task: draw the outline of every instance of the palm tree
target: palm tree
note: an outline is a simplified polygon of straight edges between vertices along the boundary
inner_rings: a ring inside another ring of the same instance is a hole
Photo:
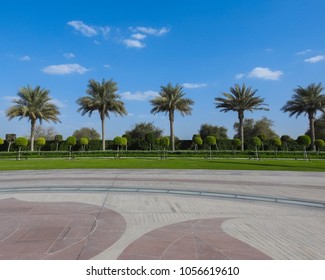
[[[88,84],[88,88],[86,92],[89,95],[79,98],[76,103],[81,107],[77,111],[84,115],[88,113],[90,117],[94,111],[98,111],[100,116],[102,129],[102,149],[105,150],[105,118],[110,117],[109,112],[112,112],[121,116],[126,115],[127,113],[123,102],[119,100],[120,96],[116,93],[118,89],[116,82],[111,79],[106,82],[104,78],[101,83],[91,79]]]
[[[269,109],[262,106],[269,106],[264,103],[264,99],[259,97],[255,96],[257,90],[248,87],[244,84],[241,86],[235,83],[235,87],[230,87],[230,93],[222,93],[225,98],[221,97],[215,98],[216,102],[216,108],[221,108],[220,112],[221,111],[226,112],[230,111],[234,111],[238,113],[239,125],[239,134],[241,142],[241,150],[244,150],[244,112],[248,111],[252,112],[256,110],[267,110]]]
[[[292,99],[287,102],[281,109],[284,112],[289,112],[289,116],[292,117],[294,114],[297,117],[304,113],[306,115],[308,115],[309,121],[309,126],[311,137],[312,142],[311,143],[313,150],[315,150],[315,123],[316,115],[317,111],[325,112],[325,95],[321,93],[324,89],[321,83],[317,84],[312,83],[305,88],[299,86],[294,90],[295,94],[293,94]]]
[[[159,96],[149,101],[153,107],[151,113],[155,114],[160,112],[164,112],[169,115],[170,127],[170,141],[172,144],[172,150],[175,151],[174,128],[174,115],[175,111],[179,111],[182,116],[190,115],[192,110],[191,105],[195,104],[192,100],[188,98],[184,98],[185,93],[183,91],[183,87],[177,84],[173,87],[170,83],[166,86],[161,86],[161,91],[159,92]]]
[[[30,139],[31,147],[31,151],[35,150],[34,149],[35,126],[38,119],[41,125],[43,120],[48,121],[46,122],[52,121],[55,123],[60,122],[58,116],[60,113],[58,107],[54,104],[50,102],[49,90],[41,89],[40,86],[36,86],[34,89],[29,86],[20,89],[18,93],[19,99],[13,100],[14,105],[6,110],[6,115],[10,120],[16,117],[20,117],[20,119],[25,117],[29,119],[31,123],[31,134]]]

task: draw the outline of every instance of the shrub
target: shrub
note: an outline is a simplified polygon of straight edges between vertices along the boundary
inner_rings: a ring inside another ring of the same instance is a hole
[[[316,139],[315,141],[315,145],[318,150],[318,154],[319,152],[325,145],[325,141],[321,139]]]
[[[17,160],[20,160],[21,156],[21,150],[22,148],[26,148],[28,144],[28,139],[24,137],[19,137],[15,139],[15,145],[18,146],[18,153]]]
[[[303,146],[304,150],[304,157],[307,161],[308,159],[306,150],[306,146],[307,148],[311,143],[311,138],[307,135],[302,135],[297,138],[297,143],[302,146]]]
[[[169,137],[164,137],[160,138],[159,142],[160,146],[163,146],[161,147],[165,148],[169,147],[170,143]]]
[[[118,146],[121,146],[123,141],[122,138],[123,137],[117,136],[114,138],[114,144]]]
[[[28,139],[24,137],[17,137],[15,140],[15,145],[19,147],[20,148],[27,147],[28,143]]]
[[[280,138],[276,137],[271,140],[272,145],[276,147],[277,148],[281,147],[282,146],[282,142]]]
[[[209,137],[208,135],[205,139],[205,143],[209,145],[210,147],[214,145],[216,145],[216,137],[211,135]]]
[[[66,141],[66,142],[69,147],[69,159],[73,158],[72,157],[72,146],[75,146],[77,142],[77,141],[76,137],[72,136],[69,136]]]
[[[126,137],[122,137],[122,144],[121,145],[125,147],[127,146],[128,140]]]
[[[66,141],[69,146],[73,146],[76,145],[77,141],[76,137],[72,136],[69,136],[66,140]]]
[[[16,134],[6,134],[5,138],[6,138],[7,143],[8,141],[8,153],[10,150],[11,145],[15,142],[16,136]]]
[[[302,135],[297,138],[297,143],[302,146],[306,148],[307,147],[311,144],[311,138],[307,135]]]
[[[199,145],[200,147],[203,143],[203,141],[200,135],[196,134],[194,135],[193,135],[192,139],[195,146],[195,150],[199,149],[198,148]]]
[[[260,138],[258,137],[252,137],[251,142],[251,143],[255,148],[259,148],[262,144],[262,142]]]
[[[83,152],[84,151],[86,146],[90,143],[89,142],[88,138],[84,137],[83,137],[81,138],[80,138],[79,142],[82,147]]]
[[[38,138],[36,140],[36,145],[39,146],[39,150],[42,149],[40,148],[46,144],[46,139],[42,137]]]
[[[238,148],[241,147],[241,140],[237,138],[236,138],[232,140],[231,143],[235,150],[236,149]]]
[[[58,151],[59,147],[59,143],[63,141],[63,136],[61,135],[55,135],[54,140],[56,144],[56,151]]]

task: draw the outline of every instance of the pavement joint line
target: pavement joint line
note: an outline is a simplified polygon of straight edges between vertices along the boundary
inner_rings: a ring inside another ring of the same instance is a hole
[[[141,193],[157,193],[175,195],[183,195],[205,197],[227,199],[233,199],[254,201],[287,204],[298,206],[303,206],[321,208],[325,208],[325,203],[323,202],[307,200],[292,199],[288,198],[270,197],[254,195],[248,195],[232,193],[206,192],[195,191],[187,190],[175,190],[161,189],[139,188],[133,188],[113,187],[114,183],[111,187],[69,187],[65,188],[61,186],[59,187],[55,186],[43,187],[22,187],[4,188],[0,188],[0,193],[6,193],[21,192],[25,193],[44,192],[100,192],[107,192],[108,194],[111,192],[118,192]]]

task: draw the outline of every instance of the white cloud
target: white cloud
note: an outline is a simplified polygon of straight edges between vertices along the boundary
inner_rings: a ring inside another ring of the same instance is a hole
[[[3,96],[2,99],[3,99],[7,102],[4,102],[9,105],[10,103],[10,106],[13,102],[13,101],[17,99],[17,96]]]
[[[43,69],[42,71],[47,74],[61,75],[70,74],[74,73],[83,74],[89,70],[82,66],[78,64],[61,64],[59,65],[51,65],[44,68]]]
[[[311,49],[307,49],[296,53],[296,55],[303,55],[308,53],[312,51]]]
[[[183,83],[182,86],[187,89],[194,89],[198,88],[205,87],[208,85],[204,83],[197,84],[199,83]]]
[[[169,32],[169,29],[165,27],[160,28],[162,29],[157,29],[149,27],[136,27],[134,30],[150,35],[159,36],[161,36]]]
[[[128,47],[131,48],[144,48],[145,46],[146,45],[142,42],[138,40],[130,39],[126,39],[124,41],[123,39],[123,43]]]
[[[159,95],[158,92],[150,90],[143,92],[137,92],[133,94],[130,92],[125,92],[121,94],[122,98],[126,100],[141,101],[145,101],[151,98],[153,98]]]
[[[245,76],[245,74],[243,73],[239,73],[241,74],[237,74],[235,77],[235,79],[240,80],[244,78]]]
[[[83,35],[87,37],[92,37],[98,35],[98,32],[92,27],[83,23],[82,21],[69,21],[67,24],[71,26],[77,31],[81,33]]]
[[[108,64],[104,64],[103,67],[105,68],[109,68],[112,67]]]
[[[310,63],[315,63],[325,60],[325,55],[318,55],[304,60],[305,62]]]
[[[251,78],[255,78],[269,80],[278,80],[283,74],[283,72],[278,70],[279,71],[273,71],[268,68],[259,67],[255,67],[249,74],[248,77]]]
[[[31,60],[31,57],[27,55],[25,56],[23,56],[18,59],[21,61],[26,61],[26,62]]]
[[[64,52],[63,57],[67,59],[71,59],[75,57],[75,55],[73,53],[69,52],[70,53],[65,53]]]
[[[138,40],[142,40],[146,38],[147,36],[143,34],[139,33],[135,33],[137,34],[133,34],[131,37],[134,39]]]
[[[52,103],[59,107],[60,108],[65,108],[66,106],[66,104],[61,101],[57,99],[52,99],[51,102]]]
[[[99,27],[99,29],[101,32],[104,38],[108,38],[109,36],[109,32],[110,34],[111,28],[109,26],[105,26],[103,27]]]

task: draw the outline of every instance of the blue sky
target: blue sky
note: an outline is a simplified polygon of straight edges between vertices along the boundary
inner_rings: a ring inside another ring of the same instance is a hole
[[[89,79],[112,79],[117,82],[120,94],[128,112],[128,116],[122,118],[113,116],[106,123],[106,138],[110,139],[122,134],[137,122],[152,122],[169,134],[168,117],[163,114],[152,115],[149,100],[159,93],[160,86],[170,83],[183,85],[186,96],[194,100],[192,115],[187,117],[175,116],[175,134],[182,139],[190,139],[204,123],[227,127],[229,138],[234,135],[233,124],[238,120],[235,112],[223,113],[215,109],[214,98],[220,95],[236,83],[244,83],[258,90],[257,94],[265,99],[271,110],[246,114],[246,118],[259,119],[264,116],[274,121],[274,129],[279,135],[288,134],[295,138],[307,131],[308,123],[307,117],[290,118],[279,110],[291,97],[295,87],[324,82],[325,64],[325,1],[321,0],[251,0],[163,1],[77,1],[54,1],[6,1],[1,3],[0,16],[1,20],[0,29],[1,42],[0,47],[0,137],[4,137],[6,133],[15,133],[19,136],[29,135],[30,125],[26,119],[8,121],[4,114],[21,87],[29,85],[49,89],[51,96],[61,111],[61,124],[44,123],[44,126],[53,126],[57,132],[66,137],[72,134],[74,130],[83,127],[92,127],[100,132],[100,121],[97,115],[82,117],[77,111],[78,107],[75,101],[85,93]]]

